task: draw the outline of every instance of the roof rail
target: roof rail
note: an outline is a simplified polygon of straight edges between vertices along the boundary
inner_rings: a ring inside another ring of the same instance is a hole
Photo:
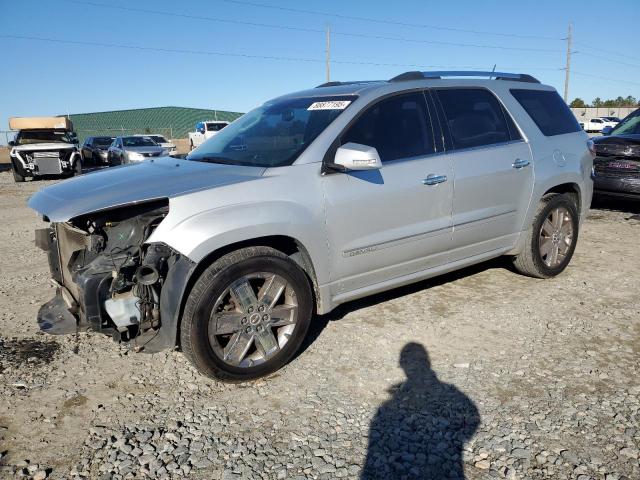
[[[486,77],[493,78],[497,80],[507,80],[534,83],[541,83],[537,79],[530,75],[526,74],[521,74],[490,71],[429,71],[431,72],[410,71],[399,75],[389,80],[391,82],[425,79],[440,79],[444,77]]]
[[[336,86],[347,85],[361,84],[374,83],[378,83],[383,81],[381,80],[363,80],[359,81],[348,81],[344,82],[338,81],[332,81],[321,84],[315,87],[316,88],[320,88]]]

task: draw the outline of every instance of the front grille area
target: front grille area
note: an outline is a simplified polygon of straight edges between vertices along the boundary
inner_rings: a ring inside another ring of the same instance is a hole
[[[62,173],[62,170],[59,159],[57,158],[34,158],[33,162],[38,168],[38,173],[43,175],[52,174],[58,174]]]
[[[160,152],[156,152],[154,153],[143,153],[141,154],[145,157],[156,157],[160,156]]]
[[[594,172],[596,176],[615,178],[629,178],[636,179],[640,178],[640,161],[630,160],[618,157],[614,158],[609,157],[605,159],[596,159],[594,162]]]
[[[43,175],[55,175],[60,174],[64,171],[60,162],[61,161],[69,162],[74,151],[74,149],[64,149],[62,150],[38,151],[20,152],[21,157],[28,163],[31,163],[37,166],[37,173]]]

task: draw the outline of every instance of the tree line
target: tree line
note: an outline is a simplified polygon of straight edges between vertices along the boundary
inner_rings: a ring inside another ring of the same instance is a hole
[[[575,98],[570,104],[571,108],[600,107],[636,107],[640,106],[640,102],[633,96],[630,95],[626,97],[619,96],[614,99],[603,100],[599,97],[595,97],[589,106],[582,98]]]

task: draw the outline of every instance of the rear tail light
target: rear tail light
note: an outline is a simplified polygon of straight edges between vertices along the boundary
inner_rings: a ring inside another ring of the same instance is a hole
[[[596,156],[596,150],[594,141],[590,139],[590,140],[587,141],[587,145],[590,153],[594,159]]]

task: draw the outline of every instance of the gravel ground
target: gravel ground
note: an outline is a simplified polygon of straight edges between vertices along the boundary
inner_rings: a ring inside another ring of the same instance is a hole
[[[343,306],[331,314],[317,319],[303,352],[285,368],[269,378],[243,385],[226,385],[200,377],[178,351],[151,355],[131,353],[104,336],[51,337],[39,333],[34,319],[39,305],[52,296],[45,254],[34,247],[32,234],[40,219],[24,205],[29,195],[49,182],[14,183],[7,171],[0,173],[0,471],[0,477],[128,479],[132,478],[259,479],[407,478],[640,479],[640,435],[640,300],[638,296],[640,205],[605,203],[590,212],[570,268],[558,278],[544,281],[518,276],[503,259]]]

